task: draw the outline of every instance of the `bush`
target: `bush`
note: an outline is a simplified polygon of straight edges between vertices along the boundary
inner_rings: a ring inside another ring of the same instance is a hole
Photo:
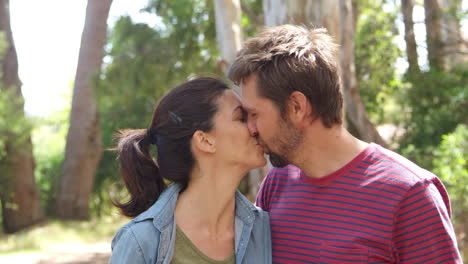
[[[433,161],[434,173],[436,173],[444,183],[449,192],[452,204],[454,218],[454,222],[465,213],[468,213],[468,131],[468,127],[463,124],[457,126],[454,132],[449,134],[444,135],[441,144],[435,151],[435,157]]]
[[[69,125],[69,120],[70,106],[66,102],[71,101],[71,86],[69,92],[63,95],[63,101],[64,108],[56,111],[45,117],[36,117],[34,121],[34,125],[32,133],[33,151],[36,164],[35,171],[36,182],[40,192],[40,197],[42,205],[45,210],[47,215],[53,215],[59,181],[62,173],[62,168],[64,159],[66,139]]]

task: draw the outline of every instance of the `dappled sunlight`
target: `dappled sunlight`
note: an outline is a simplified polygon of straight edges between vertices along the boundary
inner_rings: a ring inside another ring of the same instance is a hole
[[[0,263],[78,263],[106,263],[111,253],[110,242],[117,229],[124,224],[129,221],[128,218],[115,214],[112,216],[108,216],[101,219],[82,222],[75,221],[61,222],[55,220],[49,221],[38,226],[13,234],[0,236]]]

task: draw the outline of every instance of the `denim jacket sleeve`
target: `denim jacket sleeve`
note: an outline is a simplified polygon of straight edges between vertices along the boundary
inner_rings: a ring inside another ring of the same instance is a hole
[[[259,214],[259,220],[260,220],[262,224],[262,228],[257,227],[261,233],[262,238],[263,237],[262,241],[262,245],[260,249],[263,249],[263,256],[264,256],[263,260],[259,260],[255,263],[268,263],[268,264],[272,263],[272,252],[271,233],[270,226],[269,215],[268,213],[264,211],[260,211]]]
[[[142,264],[146,264],[142,250],[137,240],[137,239],[130,226],[124,226],[119,230],[115,236],[112,241],[112,255],[109,262],[111,264],[120,264],[129,263]]]
[[[271,231],[270,220],[269,215],[267,212],[263,211],[262,213],[264,218],[264,229],[263,233],[265,237],[265,249],[266,263],[272,263],[272,250]]]
[[[269,216],[267,212],[258,209],[255,213],[255,220],[252,224],[252,228],[249,235],[250,239],[244,256],[240,259],[236,257],[236,263],[241,264],[249,264],[253,263],[258,264],[272,264],[272,249]]]

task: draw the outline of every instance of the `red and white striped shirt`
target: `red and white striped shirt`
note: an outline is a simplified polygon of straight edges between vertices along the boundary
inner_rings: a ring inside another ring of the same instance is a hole
[[[448,195],[441,181],[433,174],[419,167],[403,157],[376,144],[370,144],[367,148],[346,165],[334,173],[318,179],[308,177],[297,167],[290,165],[284,168],[273,168],[262,184],[257,200],[257,205],[270,213],[273,253],[273,263],[458,263],[462,263],[450,217],[451,213]]]

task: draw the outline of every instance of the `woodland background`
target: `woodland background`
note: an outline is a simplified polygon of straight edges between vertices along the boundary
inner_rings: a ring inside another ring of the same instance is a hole
[[[466,1],[458,0],[195,0],[149,0],[142,11],[157,17],[159,22],[154,25],[134,22],[131,16],[121,16],[112,28],[106,24],[112,0],[88,0],[75,80],[70,87],[69,107],[46,116],[31,116],[25,113],[17,55],[21,50],[15,48],[10,21],[9,0],[0,0],[0,233],[0,253],[36,247],[34,232],[39,232],[43,238],[55,233],[34,231],[45,226],[60,226],[58,233],[78,226],[77,236],[91,237],[89,228],[106,226],[106,231],[95,230],[94,235],[112,235],[122,219],[115,220],[116,214],[110,200],[126,198],[119,179],[115,153],[105,150],[115,145],[114,134],[120,128],[145,128],[150,120],[152,111],[159,97],[178,84],[194,76],[206,74],[223,77],[244,39],[254,35],[263,27],[289,23],[315,27],[326,27],[341,46],[340,57],[348,130],[365,141],[378,143],[402,154],[439,176],[448,190],[451,198],[454,222],[461,252],[468,257],[468,35],[465,24],[468,17]],[[252,199],[258,190],[258,186],[265,174],[264,168],[249,173],[239,188]],[[415,25],[424,25],[424,41],[416,41]],[[423,20],[413,20],[416,7],[423,11]],[[398,44],[398,38],[404,39],[404,46]]]

